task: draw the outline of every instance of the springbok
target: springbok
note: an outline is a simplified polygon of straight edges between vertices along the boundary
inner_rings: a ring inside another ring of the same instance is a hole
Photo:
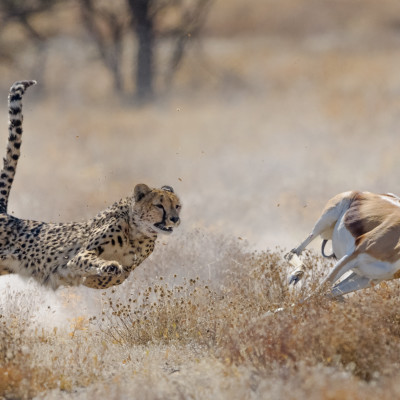
[[[321,287],[327,284],[333,286],[328,296],[335,298],[351,292],[369,287],[385,280],[400,278],[400,198],[392,194],[376,194],[368,192],[351,191],[339,194],[329,200],[309,236],[296,248],[287,255],[287,259],[294,265],[298,267],[289,278],[289,284],[296,284],[302,277],[304,273],[303,265],[298,257],[307,246],[319,235],[323,238],[321,251],[324,257],[336,257],[338,260],[333,269],[323,281]],[[329,256],[325,255],[325,245],[328,240],[332,240],[333,254]],[[352,273],[348,277],[334,285],[344,274],[352,269]]]

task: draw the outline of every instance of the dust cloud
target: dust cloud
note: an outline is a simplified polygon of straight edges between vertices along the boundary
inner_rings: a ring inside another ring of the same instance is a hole
[[[88,78],[95,72],[99,78],[105,72],[100,68],[94,71],[82,63],[76,39],[67,38],[70,62],[79,66],[71,77],[67,74],[70,67],[60,61],[60,40],[49,47],[49,68],[46,97],[38,98],[32,88],[24,100],[24,136],[21,157],[9,204],[10,212],[19,217],[47,221],[69,221],[89,218],[115,201],[132,193],[135,184],[142,182],[155,187],[172,185],[183,201],[182,226],[169,238],[161,237],[152,257],[132,274],[130,286],[135,286],[135,274],[157,270],[157,265],[170,261],[165,273],[186,275],[189,262],[191,271],[203,271],[205,277],[215,277],[224,253],[224,240],[248,251],[293,247],[308,234],[325,202],[336,193],[352,189],[400,193],[397,181],[399,137],[398,133],[400,80],[398,72],[400,53],[390,46],[380,47],[378,42],[364,48],[356,36],[344,45],[338,36],[305,37],[301,42],[266,37],[250,38],[206,38],[205,49],[217,72],[198,89],[184,89],[184,83],[178,84],[179,90],[170,97],[140,108],[133,108],[127,102],[109,95],[109,83],[105,77],[94,82]],[[6,298],[15,287],[25,294],[40,293],[42,307],[68,308],[71,318],[82,311],[79,301],[73,306],[64,307],[62,291],[48,293],[17,277],[1,277],[0,290]],[[99,294],[80,288],[63,290],[78,298],[84,298],[88,309],[98,308]],[[5,149],[7,116],[6,100],[7,90],[3,81],[1,95],[0,122]],[[10,82],[35,76],[14,76],[9,72]],[[190,69],[195,61],[185,67]]]

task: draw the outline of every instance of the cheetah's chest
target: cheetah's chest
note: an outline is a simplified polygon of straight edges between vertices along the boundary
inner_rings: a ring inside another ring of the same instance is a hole
[[[131,271],[143,262],[153,251],[155,242],[148,238],[140,238],[132,240],[119,236],[106,245],[102,247],[103,252],[100,255],[103,259],[111,261],[117,261],[127,270]]]

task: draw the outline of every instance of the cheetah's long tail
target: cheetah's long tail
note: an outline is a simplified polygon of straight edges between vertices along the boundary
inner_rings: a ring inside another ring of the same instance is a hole
[[[3,168],[0,174],[0,213],[6,213],[7,211],[8,200],[10,191],[14,178],[19,157],[22,137],[22,123],[23,119],[22,110],[22,97],[28,87],[36,84],[36,81],[20,81],[16,82],[11,86],[8,98],[9,114],[9,133],[6,156],[3,160]]]

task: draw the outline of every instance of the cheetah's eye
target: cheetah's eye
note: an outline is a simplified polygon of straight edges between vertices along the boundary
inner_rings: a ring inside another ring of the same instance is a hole
[[[180,205],[176,205],[176,209],[178,210],[182,207]]]
[[[163,205],[161,204],[157,204],[155,205],[157,208],[164,209]]]

